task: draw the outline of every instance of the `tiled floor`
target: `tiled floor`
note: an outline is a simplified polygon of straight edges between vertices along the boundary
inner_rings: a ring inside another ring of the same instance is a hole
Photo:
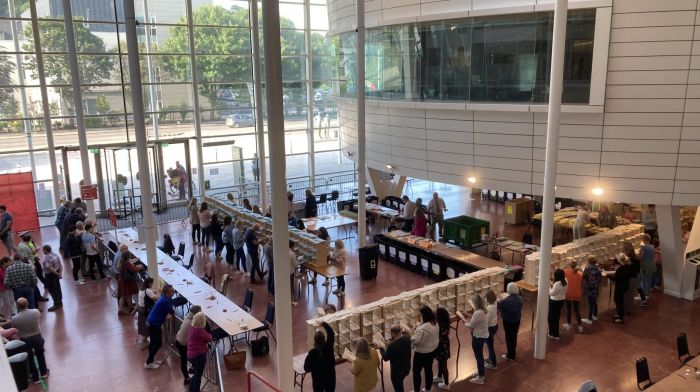
[[[531,391],[576,391],[582,381],[593,378],[601,391],[635,391],[634,359],[645,355],[649,360],[652,378],[657,379],[676,369],[675,337],[680,330],[688,333],[691,351],[700,349],[700,303],[680,300],[660,294],[653,294],[648,309],[637,308],[624,326],[612,324],[608,304],[608,291],[605,287],[599,300],[601,308],[600,321],[595,325],[586,327],[584,334],[563,333],[561,342],[548,342],[547,360],[533,360],[533,335],[530,328],[531,308],[525,305],[519,338],[518,362],[501,364],[498,371],[488,371],[486,384],[482,386],[471,385],[464,379],[476,369],[466,330],[460,326],[461,348],[458,381],[452,385],[452,390]],[[44,313],[42,324],[51,376],[48,380],[48,390],[56,391],[183,391],[176,354],[170,355],[165,364],[156,370],[143,370],[146,353],[136,346],[136,321],[127,317],[118,318],[116,302],[110,295],[110,283],[105,282],[75,286],[69,276],[63,280],[64,310],[56,313]],[[340,302],[332,295],[329,301],[340,307],[356,306],[430,283],[427,279],[386,263],[380,264],[379,280],[366,282],[359,279],[357,265],[350,261],[346,300]],[[459,188],[439,185],[434,189],[444,196],[450,209],[448,216],[465,214],[491,220],[493,230],[515,239],[521,238],[525,227],[505,226],[502,219],[504,204],[473,199]],[[306,349],[306,331],[305,320],[314,316],[316,307],[323,301],[324,288],[318,284],[304,290],[299,305],[293,309],[294,354],[302,354]],[[276,383],[275,345],[271,343],[271,357],[255,358],[249,363],[251,369]],[[274,299],[267,293],[265,285],[254,285],[255,297],[252,314],[263,319],[266,303]],[[226,391],[244,391],[245,372],[237,371],[224,373]],[[229,297],[239,304],[248,285],[243,276],[235,275],[229,286]],[[352,379],[348,364],[338,366],[338,391],[352,391]],[[169,231],[175,241],[185,240],[188,234],[179,222],[161,227],[161,232]],[[34,235],[37,242],[56,243],[55,228],[49,227]],[[414,185],[414,195],[428,199],[432,190]],[[450,361],[450,376],[454,378],[457,347],[453,334],[453,357]],[[195,270],[201,275],[205,257],[198,249]],[[499,354],[504,351],[504,338],[500,330],[496,347]],[[354,258],[357,253],[357,243],[352,239],[348,244]],[[409,377],[406,381],[407,390],[413,389]],[[256,384],[254,391],[268,390]],[[40,391],[40,386],[31,386],[30,391]],[[307,391],[312,387],[308,378],[305,384]],[[392,389],[386,373],[387,391]],[[187,240],[187,257],[192,248]]]

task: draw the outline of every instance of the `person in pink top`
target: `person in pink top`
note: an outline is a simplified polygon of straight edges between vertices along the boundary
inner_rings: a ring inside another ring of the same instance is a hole
[[[566,308],[566,323],[564,324],[564,328],[569,331],[571,330],[571,310],[572,306],[575,314],[578,327],[578,332],[582,334],[583,330],[582,321],[580,313],[580,302],[582,294],[582,272],[577,269],[577,263],[574,261],[570,263],[569,268],[564,269],[565,277],[568,283],[567,286],[565,298]]]
[[[206,316],[203,312],[199,312],[194,317],[188,332],[187,357],[194,369],[194,373],[191,378],[188,387],[188,391],[193,392],[200,392],[201,379],[204,371],[206,362],[207,344],[212,341],[212,337],[210,333],[206,331]]]
[[[419,207],[420,208],[416,208],[413,229],[411,234],[421,237],[425,237],[427,233],[427,225],[428,223],[425,215],[423,209]]]

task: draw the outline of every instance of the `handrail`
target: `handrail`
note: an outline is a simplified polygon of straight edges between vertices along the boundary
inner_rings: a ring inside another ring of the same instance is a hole
[[[273,391],[278,392],[282,392],[282,391],[253,371],[249,371],[247,374],[247,380],[248,392],[252,392],[252,379],[253,377],[259,380]]]

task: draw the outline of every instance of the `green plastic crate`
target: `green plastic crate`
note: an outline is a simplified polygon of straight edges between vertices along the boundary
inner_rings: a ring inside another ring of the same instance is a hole
[[[445,225],[444,236],[446,240],[450,240],[464,248],[470,248],[475,244],[481,241],[481,235],[490,233],[490,222],[485,220],[475,218],[464,215],[445,220]]]

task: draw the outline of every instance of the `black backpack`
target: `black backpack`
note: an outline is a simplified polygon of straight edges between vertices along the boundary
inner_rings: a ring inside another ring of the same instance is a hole
[[[253,356],[256,357],[265,356],[269,354],[269,341],[267,335],[260,338],[252,341],[251,342],[251,351]]]

